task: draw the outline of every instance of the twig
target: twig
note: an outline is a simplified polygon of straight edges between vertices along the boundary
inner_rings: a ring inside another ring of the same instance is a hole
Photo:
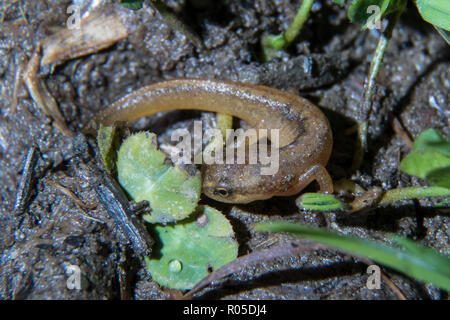
[[[97,207],[96,205],[87,205],[80,200],[72,191],[56,182],[49,180],[46,181],[73,200],[81,212],[81,215],[87,219],[90,220],[103,224],[105,222],[101,220],[93,217],[86,212],[85,210],[91,210]]]
[[[413,145],[413,141],[410,136],[401,123],[396,116],[392,120],[392,127],[394,131],[407,146],[410,149],[412,149]]]
[[[29,25],[29,22],[26,16],[26,14],[23,9],[23,4],[21,5],[19,5],[19,9],[21,13],[22,17],[27,25]]]
[[[398,298],[400,300],[407,300],[406,298],[400,290],[392,281],[383,271],[380,271],[380,275],[381,277],[391,289]],[[364,263],[369,266],[372,265],[377,265],[376,263],[371,260],[367,258],[359,257],[357,257],[358,259]]]
[[[46,181],[63,193],[69,197],[80,207],[84,209],[91,210],[97,207],[97,205],[88,205],[86,204],[77,197],[72,191],[56,182],[49,180]]]
[[[25,162],[18,188],[15,200],[14,210],[16,215],[20,215],[24,212],[25,208],[29,195],[31,189],[35,165],[37,160],[37,156],[36,147],[32,146],[28,151]]]
[[[385,273],[381,272],[381,277],[391,289],[397,296],[399,300],[407,300],[407,299],[400,290],[393,282]]]
[[[222,280],[227,276],[248,267],[248,266],[286,256],[293,256],[320,249],[325,249],[329,248],[328,246],[303,240],[299,240],[297,241],[293,241],[287,244],[278,246],[263,250],[259,250],[238,258],[218,269],[203,279],[187,293],[184,295],[184,299],[188,299],[192,298],[194,294],[198,293],[202,289],[216,281]]]

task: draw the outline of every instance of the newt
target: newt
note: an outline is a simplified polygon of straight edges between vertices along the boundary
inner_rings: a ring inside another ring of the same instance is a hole
[[[264,200],[276,196],[291,196],[297,194],[313,181],[318,182],[321,193],[333,193],[332,179],[325,168],[331,154],[333,142],[331,127],[326,117],[318,107],[300,96],[265,86],[228,81],[196,79],[178,79],[155,83],[137,90],[121,98],[97,115],[87,126],[87,132],[95,134],[100,124],[109,125],[121,121],[130,123],[144,117],[167,110],[198,110],[228,114],[242,119],[255,129],[279,130],[279,169],[274,175],[260,175],[261,163],[251,164],[217,164],[205,165],[203,169],[203,193],[215,200],[228,203],[249,203],[256,200]]]

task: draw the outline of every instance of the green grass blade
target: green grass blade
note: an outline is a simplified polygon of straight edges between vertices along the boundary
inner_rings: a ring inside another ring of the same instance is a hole
[[[450,259],[435,252],[431,249],[417,244],[412,241],[398,237],[392,239],[405,248],[400,248],[390,247],[376,241],[360,239],[355,237],[342,235],[335,232],[307,226],[296,224],[278,222],[276,223],[260,223],[255,226],[255,231],[282,232],[288,232],[347,252],[360,257],[368,258],[374,261],[392,268],[404,273],[416,279],[431,283],[440,288],[450,291]]]

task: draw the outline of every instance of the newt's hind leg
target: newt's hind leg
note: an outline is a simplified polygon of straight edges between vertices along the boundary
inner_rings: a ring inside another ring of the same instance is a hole
[[[296,187],[297,194],[312,182],[312,181],[316,180],[318,183],[320,188],[319,193],[333,193],[333,182],[328,172],[323,165],[317,164],[313,166],[298,178],[298,184]]]

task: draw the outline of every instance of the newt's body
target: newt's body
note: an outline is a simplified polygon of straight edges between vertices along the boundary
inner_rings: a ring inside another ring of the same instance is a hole
[[[332,133],[327,119],[319,109],[304,98],[269,87],[226,81],[191,79],[181,79],[157,83],[140,89],[122,98],[98,115],[90,125],[90,129],[96,129],[99,124],[110,125],[117,121],[125,121],[130,122],[162,111],[182,109],[200,110],[228,114],[244,120],[256,129],[279,129],[279,170],[273,175],[260,175],[262,164],[221,164],[207,165],[204,170],[203,192],[208,196],[219,201],[233,203],[247,203],[257,200],[269,199],[273,196],[287,196],[297,194],[314,180],[318,181],[321,192],[333,192],[332,180],[325,168],[332,150]]]

